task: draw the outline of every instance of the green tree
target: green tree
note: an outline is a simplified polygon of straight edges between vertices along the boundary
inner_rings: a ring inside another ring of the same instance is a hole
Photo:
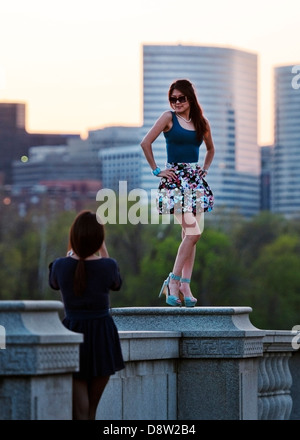
[[[286,225],[286,220],[280,216],[271,213],[266,211],[261,213],[249,220],[245,220],[237,225],[233,225],[231,234],[234,246],[239,256],[244,262],[246,265],[250,264],[258,257],[261,250],[266,244],[270,243],[282,233]]]
[[[300,241],[299,236],[285,234],[280,236],[273,242],[265,246],[251,268],[251,274],[253,281],[253,288],[252,299],[255,312],[255,321],[258,325],[274,329],[289,329],[299,322],[300,318],[300,274],[299,270],[300,264]]]
[[[262,213],[248,221],[235,215],[223,222],[220,216],[215,223],[211,217],[206,223],[203,235],[197,245],[195,264],[191,285],[192,290],[200,306],[244,305],[253,307],[251,319],[254,325],[267,329],[289,329],[299,323],[300,299],[300,277],[299,273],[300,253],[300,230],[299,221],[285,219],[271,213]],[[33,206],[24,218],[19,216],[18,207],[12,204],[1,208],[0,227],[0,299],[61,299],[48,285],[48,265],[53,259],[66,254],[70,226],[76,214],[75,212],[48,213],[46,200],[41,210]],[[123,279],[123,285],[120,292],[111,292],[112,307],[136,306],[165,306],[165,298],[157,298],[162,285],[172,268],[181,238],[181,230],[179,225],[169,224],[139,224],[134,225],[130,224],[109,224],[105,225],[107,246],[111,257],[118,261]],[[92,206],[86,209],[97,209]]]

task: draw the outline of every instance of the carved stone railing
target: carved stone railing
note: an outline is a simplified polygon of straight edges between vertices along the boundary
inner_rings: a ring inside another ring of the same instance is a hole
[[[83,339],[82,335],[68,331],[62,324],[59,317],[59,313],[63,307],[60,301],[0,301],[0,324],[5,330],[5,347],[0,349],[0,420],[28,420],[59,419],[64,420],[72,418],[72,373],[78,370],[79,364],[79,344]]]
[[[179,343],[179,357],[175,359],[177,375],[177,389],[174,393],[177,397],[177,410],[176,419],[181,420],[221,420],[258,419],[258,400],[257,396],[259,359],[263,354],[263,339],[266,333],[254,327],[249,320],[250,307],[197,307],[192,309],[180,308],[156,307],[158,308],[135,308],[113,309],[113,316],[121,335],[126,331],[150,331],[154,329],[161,332],[168,331],[180,332]],[[130,402],[130,393],[126,392],[126,370],[122,377],[122,394],[128,396],[127,407],[134,407],[134,395]],[[100,418],[104,415],[100,410]]]
[[[180,420],[222,419],[287,420],[294,414],[294,418],[300,418],[300,378],[297,382],[297,389],[293,389],[293,380],[289,365],[291,357],[295,358],[293,369],[294,375],[300,364],[300,357],[291,342],[294,335],[291,331],[265,331],[254,328],[249,319],[249,313],[253,310],[248,307],[213,307],[191,309],[181,308],[134,308],[114,309],[113,314],[122,338],[131,330],[132,337],[139,332],[149,332],[154,329],[163,337],[164,331],[180,333],[178,338],[179,352],[176,362],[177,384],[172,396],[178,398],[176,418]],[[122,376],[122,393],[126,395],[126,371]],[[128,365],[135,365],[135,356],[126,359]],[[161,362],[162,358],[156,359],[152,356],[152,365],[157,361]],[[126,404],[130,407],[130,392]],[[147,346],[140,342],[141,350]],[[297,410],[292,412],[293,403]],[[175,344],[174,335],[171,344]],[[166,349],[164,357],[168,357]]]
[[[261,420],[289,420],[291,413],[293,404],[291,395],[292,381],[292,377],[289,366],[289,360],[292,355],[293,349],[291,342],[293,336],[291,332],[277,331],[267,331],[264,340],[264,354],[259,363],[258,390],[258,418]]]
[[[96,418],[103,420],[273,420],[300,419],[300,354],[291,343],[295,333],[288,331],[264,331],[253,326],[248,317],[252,309],[248,307],[212,307],[176,308],[165,307],[112,309],[112,314],[118,328],[126,367],[111,377],[100,403]],[[79,344],[82,340],[82,335],[70,332],[62,325],[59,315],[63,308],[62,303],[57,301],[0,301],[0,419],[72,419],[72,373],[78,370],[79,355]]]

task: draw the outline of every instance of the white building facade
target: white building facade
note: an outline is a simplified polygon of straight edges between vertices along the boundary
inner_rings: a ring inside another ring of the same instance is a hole
[[[289,65],[274,68],[275,76],[275,133],[271,189],[271,211],[282,214],[289,218],[296,217],[300,217],[300,82],[297,78],[295,66]]]
[[[230,211],[234,210],[246,216],[253,216],[259,211],[260,203],[260,153],[257,141],[257,55],[252,53],[230,48],[199,46],[171,45],[143,45],[143,70],[144,132],[147,132],[162,113],[170,108],[168,101],[168,92],[170,84],[175,80],[181,78],[189,79],[195,86],[198,98],[204,112],[210,123],[216,150],[216,154],[207,179],[214,191],[216,208],[222,210]],[[159,167],[164,167],[166,160],[166,153],[164,137],[160,135],[153,145],[154,156]],[[158,186],[158,179],[152,176],[149,166],[144,160],[144,171],[142,175],[142,187],[148,191]],[[200,165],[206,150],[203,143],[200,148]]]
[[[101,165],[102,184],[103,188],[108,188],[118,193],[120,189],[120,182],[126,182],[126,190],[129,191],[135,189],[141,188],[141,177],[142,157],[143,153],[139,145],[104,148],[100,149],[98,154]]]

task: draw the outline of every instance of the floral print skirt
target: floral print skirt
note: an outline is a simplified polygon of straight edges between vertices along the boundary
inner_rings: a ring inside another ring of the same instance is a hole
[[[158,189],[156,201],[159,214],[178,214],[187,212],[191,212],[195,215],[205,212],[209,212],[213,209],[214,201],[213,193],[206,180],[200,177],[201,166],[195,163],[167,163],[165,167],[174,169],[176,176],[172,181],[162,177]]]

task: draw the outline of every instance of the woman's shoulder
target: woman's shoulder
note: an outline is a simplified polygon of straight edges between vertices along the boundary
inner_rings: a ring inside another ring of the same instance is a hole
[[[58,257],[56,258],[50,263],[51,267],[55,266],[56,267],[60,267],[67,264],[71,264],[70,263],[72,260],[75,261],[74,259],[68,256],[66,257]]]
[[[105,257],[101,258],[100,258],[96,261],[98,261],[102,264],[108,267],[113,267],[118,266],[118,265],[117,261],[114,258],[108,257],[103,258]]]
[[[165,125],[171,122],[173,117],[173,112],[169,110],[167,110],[162,113],[161,114],[157,120],[156,123],[160,123],[159,124],[163,123],[163,125]]]
[[[174,112],[170,110],[168,110],[164,111],[161,115],[160,118],[164,119],[169,122],[172,121],[173,117],[174,113],[175,114]]]
[[[164,127],[163,131],[166,133],[167,132],[172,128],[173,124],[174,115],[175,113],[169,110],[168,110],[164,112],[163,112],[160,117],[159,119]]]

